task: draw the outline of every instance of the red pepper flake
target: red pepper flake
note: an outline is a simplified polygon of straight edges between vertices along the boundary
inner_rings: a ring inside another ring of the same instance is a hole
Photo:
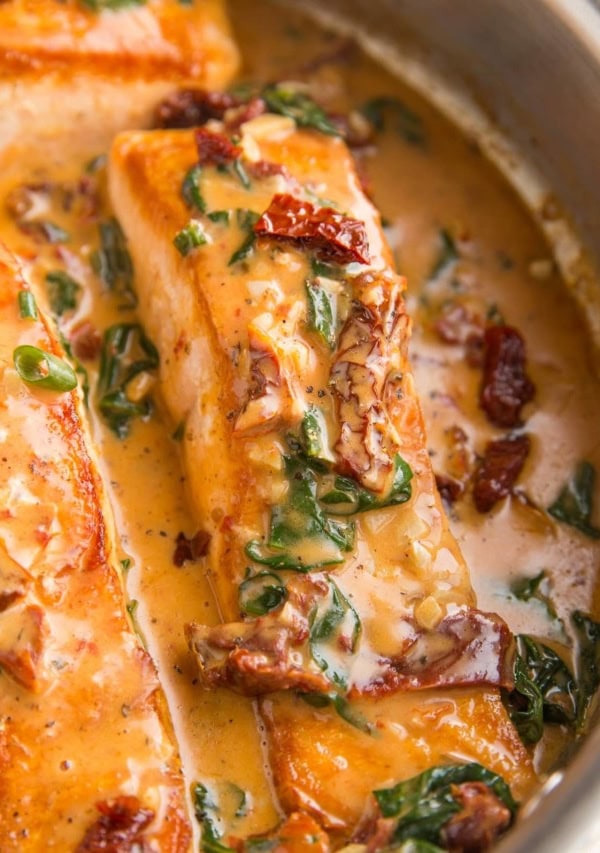
[[[530,450],[530,438],[525,434],[507,437],[490,442],[486,447],[484,457],[475,474],[473,490],[473,496],[476,508],[481,514],[490,511],[497,502],[511,493],[513,487],[522,469]]]
[[[210,92],[198,89],[182,89],[171,94],[160,103],[155,112],[155,126],[162,128],[187,128],[201,126],[211,119],[223,119],[225,112],[232,108],[240,106],[243,102],[238,98],[228,93]]]
[[[512,327],[495,325],[487,328],[484,335],[485,354],[484,363],[484,373],[480,396],[480,404],[491,422],[502,427],[513,427],[521,425],[521,408],[532,399],[535,393],[535,387],[525,372],[525,343],[520,333]]]
[[[370,261],[367,233],[364,223],[344,215],[331,208],[317,208],[309,202],[301,200],[289,194],[276,194],[267,209],[255,225],[254,230],[258,236],[294,242],[314,251],[317,256],[323,260],[346,264],[355,261],[367,265]]]
[[[199,530],[193,537],[188,539],[183,532],[179,533],[176,539],[176,545],[173,556],[173,562],[175,566],[180,567],[187,561],[195,561],[207,554],[209,545],[211,540],[211,535],[207,532],[203,530]]]
[[[76,853],[127,853],[134,849],[149,850],[143,832],[155,817],[153,810],[142,808],[137,796],[120,796],[110,801],[97,802],[96,807],[100,813],[100,817],[88,828],[83,839],[76,849]]]
[[[232,162],[241,156],[242,152],[241,148],[235,145],[224,135],[219,133],[215,133],[204,128],[198,128],[195,132],[195,137],[200,165],[226,165]]]

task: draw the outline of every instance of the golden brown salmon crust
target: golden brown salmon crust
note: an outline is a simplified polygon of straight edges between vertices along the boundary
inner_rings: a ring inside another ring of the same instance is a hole
[[[17,155],[33,168],[62,153],[66,128],[78,129],[69,139],[73,158],[86,158],[102,153],[119,130],[150,125],[156,104],[178,84],[212,88],[227,86],[238,66],[238,52],[231,35],[223,0],[204,0],[185,5],[175,0],[151,0],[141,5],[132,4],[113,10],[96,11],[82,0],[6,0],[0,4],[0,107],[3,117],[0,129],[0,163],[11,164]]]
[[[466,566],[449,529],[435,484],[407,353],[410,326],[401,295],[405,281],[394,273],[377,214],[361,190],[351,157],[341,139],[296,127],[289,119],[265,114],[242,125],[234,151],[215,124],[204,132],[168,131],[122,134],[113,145],[109,169],[112,203],[126,233],[136,267],[142,317],[161,354],[160,390],[174,423],[184,426],[183,449],[190,496],[200,527],[210,535],[209,567],[226,625],[212,632],[198,623],[186,629],[204,681],[267,694],[260,701],[277,793],[286,812],[307,811],[332,832],[336,843],[349,838],[372,790],[452,759],[478,761],[504,776],[518,798],[533,788],[535,777],[530,760],[507,716],[495,685],[503,683],[501,647],[486,649],[487,676],[474,675],[470,687],[449,687],[450,681],[414,677],[416,665],[427,668],[424,654],[409,664],[417,693],[365,689],[382,666],[426,634],[439,660],[450,661],[455,648],[446,628],[455,616],[467,625],[476,611]],[[384,501],[398,469],[398,454],[411,469],[410,495],[394,505],[357,512],[351,518],[328,510],[324,487],[351,490],[355,500]],[[271,595],[278,596],[267,617],[249,609],[241,584],[271,570]],[[347,703],[309,705],[294,691],[267,693],[279,686],[336,693],[345,678]],[[308,298],[326,298],[338,312],[336,329],[316,327]],[[324,438],[319,465],[305,465],[307,411]],[[291,536],[288,551],[281,545],[281,518],[291,531],[309,502],[313,539]],[[337,628],[323,627],[338,643],[324,649],[313,626],[325,618],[327,605]],[[191,252],[177,235],[194,220],[204,243]],[[202,200],[196,207],[182,183],[195,164]],[[306,226],[287,229],[285,204]],[[467,668],[482,650],[477,639],[462,661]],[[293,490],[304,490],[294,505]],[[287,571],[290,560],[300,574]]]
[[[30,345],[63,359],[64,355],[53,330],[42,316],[33,320],[19,314],[18,295],[29,291],[16,260],[0,248],[0,846],[1,851],[41,851],[52,839],[60,839],[64,849],[74,850],[100,816],[97,807],[104,808],[121,795],[133,793],[147,819],[143,840],[171,853],[187,850],[191,838],[177,752],[172,739],[165,702],[151,661],[129,623],[113,551],[112,530],[107,524],[102,488],[82,422],[80,393],[36,389],[22,380],[12,361],[17,346]]]

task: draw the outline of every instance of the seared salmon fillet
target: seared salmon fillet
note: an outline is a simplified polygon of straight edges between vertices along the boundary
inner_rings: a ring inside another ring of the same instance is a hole
[[[467,568],[449,528],[435,484],[407,353],[410,327],[403,300],[404,280],[394,272],[378,214],[365,196],[346,145],[323,120],[320,130],[298,128],[291,116],[264,114],[244,123],[229,138],[218,121],[197,130],[125,133],[116,138],[110,157],[110,193],[133,255],[142,321],[161,353],[160,384],[163,401],[183,438],[182,446],[189,493],[199,527],[210,537],[209,570],[225,624],[214,629],[196,623],[185,628],[205,687],[224,686],[260,698],[276,790],[285,813],[307,812],[339,840],[348,840],[373,790],[450,760],[478,761],[504,778],[519,797],[535,782],[531,762],[501,703],[499,687],[511,687],[511,637],[500,618],[477,610]]]
[[[0,489],[2,493],[0,516],[0,850],[5,851],[87,850],[114,849],[119,837],[140,848],[187,852],[191,838],[179,759],[172,739],[170,723],[155,669],[128,619],[103,492],[82,420],[82,400],[73,375],[52,327],[39,312],[16,258],[0,249]]]
[[[222,0],[205,0],[187,4],[172,0],[139,0],[121,4],[92,0],[9,0],[0,4],[0,107],[3,116],[0,138],[3,165],[14,160],[15,151],[33,167],[63,154],[66,128],[76,129],[76,133],[68,133],[71,156],[88,157],[103,153],[118,130],[149,125],[156,102],[176,86],[186,83],[203,87],[226,86],[237,68],[238,58]]]

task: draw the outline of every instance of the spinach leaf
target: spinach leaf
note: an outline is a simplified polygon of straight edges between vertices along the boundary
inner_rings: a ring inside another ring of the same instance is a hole
[[[340,717],[346,722],[359,730],[365,734],[373,735],[373,728],[369,721],[343,696],[333,691],[330,693],[303,693],[299,694],[300,698],[308,704],[317,708],[324,708],[331,705]]]
[[[337,338],[336,331],[337,309],[335,297],[319,284],[316,282],[306,281],[306,289],[308,309],[307,316],[307,324],[310,329],[318,333],[331,350],[335,349]]]
[[[220,839],[222,835],[216,824],[215,817],[218,811],[218,807],[212,798],[206,786],[198,782],[192,786],[192,798],[195,816],[202,829],[201,850],[205,853],[234,853],[233,849],[224,844]]]
[[[137,303],[137,298],[133,288],[133,265],[127,248],[126,239],[119,223],[114,217],[99,224],[100,248],[94,251],[91,256],[91,264],[94,271],[102,280],[110,290],[125,298],[126,302],[123,307],[135,307]]]
[[[584,726],[586,715],[593,697],[600,684],[600,623],[594,621],[587,615],[578,610],[573,612],[571,618],[576,634],[577,643],[576,658],[576,673],[578,681],[577,692],[577,725],[580,730]]]
[[[541,570],[536,576],[530,577],[525,576],[515,579],[510,586],[510,590],[513,596],[519,600],[526,602],[535,599],[542,603],[545,607],[550,617],[556,619],[557,615],[553,604],[549,596],[546,592],[547,584],[547,578],[545,570]]]
[[[156,369],[159,362],[158,352],[139,324],[116,324],[107,329],[104,335],[97,389],[100,412],[111,429],[122,439],[128,434],[130,420],[135,417],[144,416],[150,414],[150,404],[147,399],[133,400],[127,396],[127,386],[139,373]]]
[[[296,571],[304,573],[314,569],[339,564],[343,559],[338,555],[315,560],[306,561],[301,555],[296,555],[284,550],[274,553],[257,540],[252,540],[246,545],[245,552],[248,557],[255,562],[275,569]]]
[[[393,116],[395,123],[395,130],[408,142],[416,146],[425,146],[426,138],[423,123],[420,117],[397,98],[388,96],[373,98],[365,103],[361,109],[363,114],[378,132],[384,131],[387,122],[386,117]]]
[[[273,572],[263,571],[253,575],[249,574],[239,587],[239,593],[240,609],[244,614],[252,616],[262,616],[269,612],[278,608],[287,599],[287,591],[279,576]]]
[[[300,429],[301,435],[301,443],[304,452],[309,459],[318,460],[325,462],[332,462],[333,458],[329,450],[326,432],[326,427],[323,415],[317,407],[311,405],[304,414]]]
[[[455,264],[459,257],[459,253],[454,240],[448,229],[441,228],[438,236],[439,242],[438,253],[427,279],[430,281],[434,280],[449,267]]]
[[[600,538],[600,529],[591,524],[593,508],[593,497],[596,472],[592,464],[586,461],[582,461],[577,466],[573,475],[563,488],[554,502],[548,508],[548,513],[558,520],[576,528],[589,537],[595,539]]]
[[[539,690],[543,700],[543,717],[545,722],[563,724],[573,723],[577,713],[577,687],[574,676],[562,658],[550,647],[533,639],[526,635],[517,635],[516,639],[519,653],[522,658],[529,677]]]
[[[311,623],[309,637],[309,645],[312,657],[322,671],[327,671],[329,678],[339,687],[345,688],[347,683],[347,672],[344,664],[348,653],[353,654],[356,650],[362,627],[357,611],[331,578],[329,578],[330,594],[327,600],[314,610],[311,616]]]
[[[66,311],[75,309],[77,306],[77,294],[81,289],[81,285],[66,272],[60,270],[56,270],[47,273],[46,278],[48,297],[51,310],[57,317],[61,317]]]
[[[398,822],[393,836],[394,842],[400,842],[421,840],[434,844],[442,843],[441,832],[445,825],[462,807],[454,796],[453,787],[467,782],[483,782],[504,804],[514,817],[517,807],[508,786],[500,776],[476,763],[463,764],[451,764],[432,768],[391,788],[377,790],[373,793],[384,818],[396,818]]]
[[[261,94],[268,107],[269,111],[292,118],[299,127],[308,127],[313,128],[327,135],[340,136],[339,131],[329,119],[323,109],[314,102],[308,95],[289,85],[276,84],[267,86],[263,89]]]
[[[181,193],[186,205],[190,208],[195,209],[202,213],[206,213],[207,207],[206,202],[202,194],[200,184],[202,173],[202,167],[198,164],[194,164],[187,172],[184,178],[181,189]]]
[[[502,693],[510,718],[524,744],[536,744],[542,737],[544,728],[543,711],[543,697],[539,688],[530,677],[524,660],[518,653],[515,658],[514,671],[514,689],[508,693]]]
[[[253,251],[256,238],[254,231],[254,226],[260,217],[259,214],[247,209],[237,209],[236,212],[237,223],[240,228],[246,235],[239,247],[231,256],[228,262],[228,266],[232,266],[237,263],[247,259]]]
[[[336,509],[332,511],[342,514],[352,514],[404,503],[410,499],[412,493],[411,482],[413,473],[410,467],[397,453],[394,459],[394,477],[391,490],[387,496],[382,499],[368,490],[362,487],[352,478],[340,476],[335,477],[333,489],[328,491],[320,497],[321,502],[327,505],[335,505]],[[349,505],[348,509],[343,505]]]
[[[513,691],[503,694],[510,716],[524,743],[529,744],[537,743],[542,738],[544,723],[573,725],[578,714],[578,688],[574,676],[562,658],[550,647],[526,635],[516,635],[517,651],[514,674],[515,678],[515,687]]]
[[[288,503],[276,506],[272,509],[269,545],[274,548],[285,549],[305,539],[325,540],[325,544],[336,546],[340,551],[347,552],[353,548],[355,528],[354,522],[339,521],[329,517],[322,509],[317,500],[317,479],[313,470],[305,464],[302,459],[286,456],[284,462],[286,475],[289,482]]]

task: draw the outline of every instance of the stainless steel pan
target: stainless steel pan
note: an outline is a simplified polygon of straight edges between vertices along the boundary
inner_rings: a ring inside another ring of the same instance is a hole
[[[453,115],[455,121],[481,136],[482,144],[527,201],[556,248],[567,281],[586,310],[597,344],[600,339],[600,283],[594,268],[600,266],[600,2],[589,0],[331,0],[326,4],[313,0],[302,1],[319,16],[334,18],[338,25],[362,36],[370,51],[389,63],[397,65],[403,74]],[[593,731],[565,771],[551,776],[538,799],[526,806],[519,824],[497,850],[501,853],[567,853],[600,851],[600,730]],[[541,214],[544,195],[550,188],[561,203],[565,217],[550,223]]]

